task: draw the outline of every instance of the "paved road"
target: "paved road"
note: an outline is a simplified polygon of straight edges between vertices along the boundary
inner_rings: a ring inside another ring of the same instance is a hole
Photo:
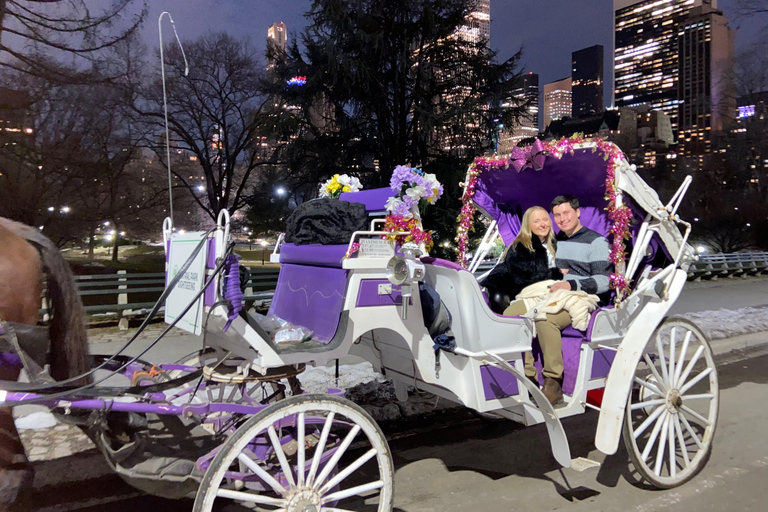
[[[768,276],[762,276],[739,279],[721,279],[713,281],[687,282],[680,297],[671,310],[671,314],[675,314],[723,309],[733,310],[748,307],[768,306]]]
[[[651,491],[636,485],[626,454],[622,451],[607,458],[593,448],[596,414],[590,413],[563,421],[574,458],[581,457],[600,463],[598,467],[579,472],[573,469],[561,469],[551,456],[544,425],[525,428],[510,422],[491,422],[475,419],[397,439],[390,443],[396,468],[395,484],[396,512],[464,511],[503,512],[541,512],[547,510],[566,510],[570,512],[647,512],[658,511],[693,512],[735,510],[742,512],[764,512],[768,498],[768,444],[762,442],[768,418],[768,409],[762,406],[768,389],[768,354],[720,365],[721,410],[712,458],[700,475],[680,488],[664,491]],[[74,511],[78,512],[156,510],[167,512],[191,511],[191,501],[174,501],[143,495],[110,475],[79,483],[67,483],[89,474],[103,475],[102,461],[95,455],[83,454],[38,465],[37,490],[25,496],[26,504],[15,509],[21,512]]]

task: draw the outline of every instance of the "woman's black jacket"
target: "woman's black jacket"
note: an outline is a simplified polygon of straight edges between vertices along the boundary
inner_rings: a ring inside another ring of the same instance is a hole
[[[501,314],[520,291],[531,284],[549,279],[560,280],[564,276],[558,268],[549,268],[547,252],[545,247],[537,236],[532,236],[533,253],[520,242],[515,246],[514,250],[510,247],[503,261],[498,264],[481,284],[488,289],[490,306],[493,311]]]

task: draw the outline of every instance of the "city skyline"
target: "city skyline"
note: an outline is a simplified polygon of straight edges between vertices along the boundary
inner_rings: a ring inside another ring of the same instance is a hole
[[[604,106],[610,106],[613,84],[611,73],[613,52],[613,0],[592,0],[588,9],[567,0],[552,0],[544,10],[539,0],[496,0],[490,2],[491,26],[491,48],[499,52],[499,59],[510,58],[522,45],[524,50],[520,71],[525,73],[532,72],[539,75],[541,83],[549,83],[570,74],[571,52],[598,44],[605,46],[605,79]],[[156,48],[158,39],[156,19],[165,9],[173,15],[181,39],[193,39],[211,31],[225,31],[237,37],[250,37],[253,46],[262,56],[267,39],[263,36],[274,22],[285,22],[292,39],[296,39],[308,22],[303,16],[311,4],[311,0],[293,0],[289,2],[279,2],[272,0],[254,0],[246,4],[240,0],[221,0],[215,4],[201,0],[156,0],[151,3],[148,20],[143,30],[145,42]],[[760,32],[767,21],[766,17],[737,18],[735,11],[736,0],[719,0],[718,5],[736,31],[736,54],[760,40]],[[173,35],[166,34],[166,43]]]

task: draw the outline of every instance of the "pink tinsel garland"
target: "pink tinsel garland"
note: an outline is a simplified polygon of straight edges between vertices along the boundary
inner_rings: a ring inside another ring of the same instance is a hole
[[[605,196],[609,203],[607,209],[609,218],[613,223],[610,231],[613,240],[609,260],[615,264],[616,272],[610,275],[610,286],[616,290],[616,303],[620,302],[629,289],[629,280],[623,275],[626,255],[625,240],[630,239],[629,225],[633,217],[631,210],[624,204],[617,207],[619,192],[616,186],[615,170],[624,156],[618,147],[601,139],[591,139],[596,145],[595,150],[601,150],[607,163],[606,189]],[[466,267],[465,257],[475,209],[472,204],[478,177],[481,173],[491,169],[496,170],[509,170],[511,161],[509,157],[477,157],[469,168],[467,183],[461,184],[464,188],[460,213],[457,219],[458,223],[456,240],[458,248],[457,262]],[[558,159],[567,153],[573,153],[574,146],[589,141],[579,137],[573,137],[551,142],[543,142],[544,152]]]

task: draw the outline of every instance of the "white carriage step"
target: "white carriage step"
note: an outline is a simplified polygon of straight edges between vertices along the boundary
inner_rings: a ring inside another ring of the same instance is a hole
[[[582,457],[579,457],[571,460],[571,468],[579,472],[582,472],[595,467],[600,467],[602,463],[595,461]]]

